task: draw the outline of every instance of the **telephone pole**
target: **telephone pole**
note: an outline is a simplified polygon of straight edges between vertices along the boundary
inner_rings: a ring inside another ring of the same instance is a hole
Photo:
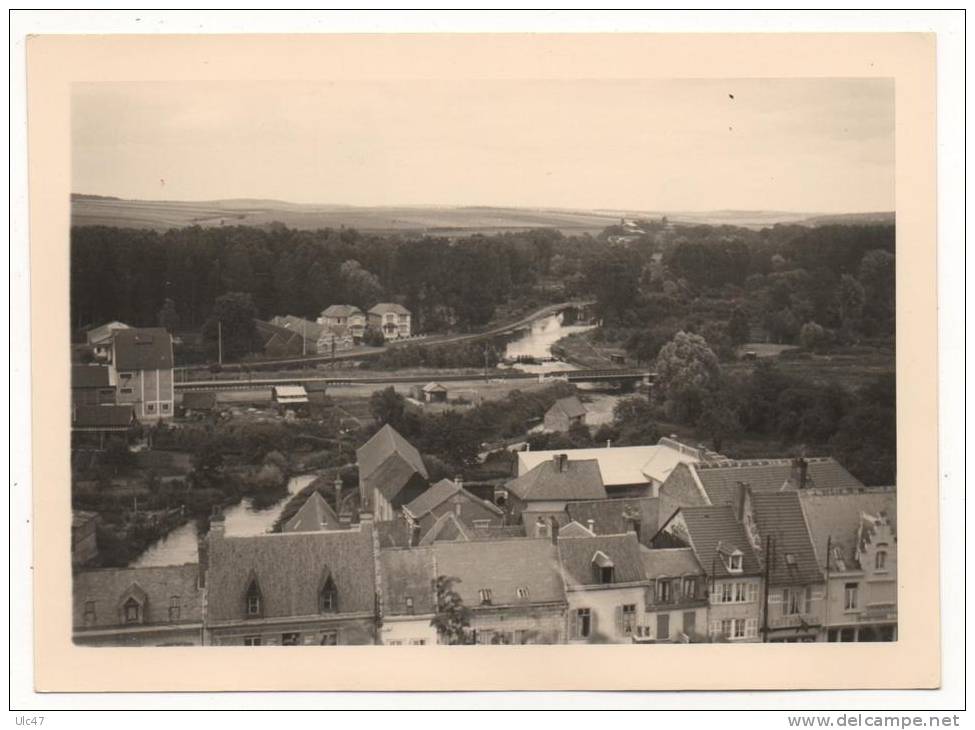
[[[218,319],[218,364],[222,365],[222,324]]]
[[[766,539],[764,581],[763,620],[762,631],[763,639],[763,643],[768,643],[769,624],[768,620],[769,602],[769,586],[770,570],[772,559],[772,538],[770,534]]]

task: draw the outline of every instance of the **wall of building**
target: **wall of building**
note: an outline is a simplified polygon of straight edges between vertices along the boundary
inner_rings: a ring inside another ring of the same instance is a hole
[[[693,642],[702,642],[708,639],[708,608],[706,604],[693,604],[682,606],[678,604],[671,606],[651,606],[646,613],[646,625],[649,630],[649,638],[658,641],[674,640],[682,633],[686,634]],[[666,636],[660,636],[658,616],[667,616],[669,632]]]
[[[730,641],[761,641],[759,630],[761,625],[763,595],[762,590],[762,580],[758,577],[737,577],[724,579],[716,579],[712,590],[708,612],[708,623],[709,635],[713,638],[719,638],[720,621],[741,619],[746,621],[746,636],[742,638],[735,638]],[[722,594],[722,586],[727,583],[746,583],[746,602],[720,603],[715,599]]]
[[[555,432],[568,432],[571,423],[565,413],[558,409],[553,408],[546,412],[543,423],[546,431]]]
[[[625,605],[635,605],[635,623],[639,625],[647,620],[646,613],[646,586],[641,586],[630,587],[596,588],[581,590],[567,590],[570,618],[568,624],[569,630],[573,632],[569,637],[570,643],[630,643],[633,635],[623,630],[618,623],[618,609]],[[589,609],[592,622],[592,627],[589,638],[580,637],[573,629],[574,623],[570,615],[584,608]]]
[[[175,626],[141,627],[134,629],[130,627],[120,627],[116,629],[76,630],[73,635],[75,645],[97,647],[145,647],[168,646],[200,646],[202,641],[202,625],[196,625]]]
[[[376,630],[373,616],[359,618],[328,618],[309,620],[242,620],[231,625],[216,627],[208,627],[207,643],[213,645],[244,645],[247,638],[260,637],[262,645],[273,646],[282,645],[285,634],[298,634],[299,645],[319,645],[324,635],[335,632],[337,645],[368,645],[376,643]]]
[[[117,394],[116,399],[119,404],[133,404],[136,417],[141,421],[149,422],[172,417],[174,413],[174,399],[173,372],[170,368],[164,370],[120,371],[117,376]]]
[[[381,643],[385,645],[415,645],[422,641],[427,645],[434,645],[438,643],[437,631],[431,624],[432,614],[427,616],[397,617],[386,617],[380,629],[379,634]]]
[[[492,643],[497,636],[502,636],[507,643],[557,644],[565,642],[566,615],[564,605],[539,605],[537,606],[493,608],[474,608],[471,612],[470,627],[475,633],[477,643]]]

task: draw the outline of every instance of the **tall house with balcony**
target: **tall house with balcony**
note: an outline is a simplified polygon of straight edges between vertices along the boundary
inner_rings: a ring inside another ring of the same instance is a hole
[[[115,384],[116,392],[115,402],[120,405],[131,405],[139,422],[151,422],[172,417],[174,412],[173,342],[170,333],[164,328],[127,328],[117,330],[113,333],[108,381]]]
[[[368,321],[369,325],[378,329],[382,332],[384,339],[391,340],[406,338],[410,337],[412,332],[411,321],[411,312],[403,306],[397,303],[378,303],[368,311]]]
[[[826,577],[826,592],[823,619],[826,640],[834,642],[893,641],[897,639],[897,576],[896,493],[894,487],[878,487],[859,490],[811,490],[801,493],[802,506],[811,533],[819,564]]]

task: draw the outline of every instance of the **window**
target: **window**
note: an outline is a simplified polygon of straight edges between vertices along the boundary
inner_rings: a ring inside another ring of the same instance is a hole
[[[666,603],[671,601],[671,584],[669,580],[663,579],[658,579],[657,584],[657,603]]]
[[[283,633],[281,641],[282,646],[296,646],[300,645],[300,633]]]
[[[422,639],[414,639],[410,641],[410,645],[419,646],[427,645],[426,644],[426,640]]]
[[[734,584],[730,583],[723,583],[720,588],[719,597],[721,603],[729,603],[733,601]]]
[[[482,604],[490,604],[492,601],[492,593],[491,589],[485,589],[480,589],[479,594],[480,599]]]
[[[125,623],[138,623],[140,620],[140,615],[141,605],[133,598],[129,598],[124,604],[124,619]]]
[[[694,599],[697,595],[697,581],[695,577],[684,577],[682,584],[682,595],[684,599]]]
[[[156,408],[156,404],[154,403],[147,403],[146,406],[146,411],[149,413],[155,413]]]
[[[747,584],[739,582],[734,584],[734,602],[738,603],[747,602]]]
[[[337,590],[331,575],[328,575],[322,587],[320,594],[320,612],[325,613],[334,612],[338,610],[337,594]]]
[[[665,613],[663,614],[657,614],[656,625],[656,635],[658,641],[667,641],[670,637],[670,615]]]
[[[167,401],[167,403],[163,403],[161,404],[161,408],[162,412],[166,413],[170,411],[170,405]]]
[[[733,627],[733,634],[731,638],[745,638],[746,632],[745,619],[738,618],[734,620]]]
[[[258,586],[256,580],[252,580],[249,585],[246,595],[246,612],[247,616],[252,617],[261,616],[262,604],[260,591]]]
[[[590,635],[592,627],[591,616],[591,611],[587,608],[581,608],[576,611],[577,623],[577,638],[588,638]]]
[[[84,605],[84,626],[90,626],[94,625],[96,618],[95,601],[86,601]]]
[[[742,572],[742,560],[743,556],[740,551],[736,551],[728,556],[728,568],[729,572]]]
[[[124,395],[131,395],[133,392],[133,388],[129,387],[124,387],[120,388],[120,393]]]
[[[516,594],[518,598],[523,599],[528,598],[529,594],[529,590],[527,586],[523,586],[516,589]]]
[[[599,582],[602,584],[610,584],[614,582],[614,566],[605,566],[599,568]]]
[[[802,611],[801,593],[798,589],[788,589],[783,589],[783,613],[786,615],[799,615]]]
[[[721,621],[720,622],[720,635],[728,639],[732,638],[733,632],[733,620],[726,619]]]
[[[405,610],[407,614],[412,615],[414,614],[414,600],[412,596],[405,596]]]
[[[636,623],[636,604],[626,604],[621,607],[621,631],[623,635],[632,635],[635,629]]]
[[[243,642],[244,646],[262,646],[262,638],[259,636],[247,636],[249,637],[244,637]]]
[[[337,631],[326,631],[322,633],[321,638],[319,644],[323,646],[333,646],[337,645]]]
[[[180,596],[173,596],[170,598],[169,609],[169,621],[177,621],[180,617]]]
[[[490,525],[490,520],[482,519],[476,519],[472,521],[473,528],[488,528]]]
[[[858,583],[845,583],[844,602],[844,609],[848,611],[858,609]]]
[[[886,569],[886,556],[887,558],[886,544],[882,543],[878,545],[878,549],[875,555],[875,569],[879,571]]]

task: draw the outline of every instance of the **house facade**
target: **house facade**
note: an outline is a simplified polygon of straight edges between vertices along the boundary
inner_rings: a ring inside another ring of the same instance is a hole
[[[860,490],[807,490],[801,493],[802,507],[808,523],[820,565],[826,577],[825,605],[823,612],[823,640],[833,642],[892,641],[897,639],[897,577],[896,490],[892,487],[879,487]]]
[[[163,328],[127,328],[114,331],[112,339],[111,359],[109,363],[110,379],[116,386],[116,404],[132,406],[136,417],[140,422],[149,423],[174,416],[174,400],[173,351],[172,336]]]
[[[479,498],[463,488],[462,482],[459,478],[454,480],[445,479],[432,485],[412,501],[403,507],[402,512],[410,529],[416,532],[421,537],[427,534],[436,522],[446,515],[451,514],[457,517],[462,524],[472,527],[500,526],[504,519],[504,512],[495,505]]]
[[[564,582],[568,606],[567,637],[569,643],[632,643],[648,623],[647,608],[647,589],[648,585],[641,560],[640,546],[635,533],[619,535],[581,535],[574,531],[571,536],[560,536],[557,541],[559,560]]]
[[[115,403],[116,388],[111,379],[112,372],[107,365],[72,365],[71,380],[72,406],[85,405],[110,405]]]
[[[571,460],[563,453],[554,452],[551,458],[541,462],[520,476],[505,484],[505,504],[514,524],[520,522],[528,527],[537,523],[541,520],[554,526],[566,522],[566,505],[572,501],[605,499],[607,495],[603,485],[598,464],[595,460]]]
[[[435,555],[432,548],[380,549],[379,564],[381,592],[380,597],[380,625],[379,634],[380,644],[391,646],[408,645],[417,646],[438,644],[437,629],[431,624],[436,612],[436,598],[435,591],[436,569]]]
[[[203,637],[203,598],[200,565],[194,563],[172,566],[89,570],[75,573],[73,589],[73,639],[75,644],[86,646],[182,646],[201,645]]]
[[[640,554],[648,584],[646,598],[645,621],[639,629],[636,640],[642,642],[670,642],[697,643],[707,641],[709,636],[708,611],[708,579],[691,548],[671,548],[651,549],[641,545]]]
[[[367,316],[359,308],[352,305],[336,304],[330,306],[323,311],[317,321],[318,324],[323,325],[325,329],[322,336],[329,334],[340,339],[348,337],[354,343],[358,343],[364,334],[367,324]],[[319,347],[324,346],[331,350],[331,340],[323,342],[320,338]]]
[[[365,519],[347,529],[332,531],[273,533],[244,537],[224,536],[222,520],[212,520],[207,540],[207,603],[206,644],[247,646],[352,645],[375,644],[377,635],[376,598],[377,594],[376,567],[377,544],[369,515],[362,515]]]
[[[433,544],[437,575],[459,579],[453,587],[469,612],[469,642],[477,644],[558,644],[566,641],[566,599],[562,580],[559,573],[557,551],[551,540],[501,539],[497,540],[440,542]]]
[[[368,324],[382,332],[384,339],[393,340],[411,337],[412,331],[411,312],[400,304],[394,303],[378,303],[368,311]]]

